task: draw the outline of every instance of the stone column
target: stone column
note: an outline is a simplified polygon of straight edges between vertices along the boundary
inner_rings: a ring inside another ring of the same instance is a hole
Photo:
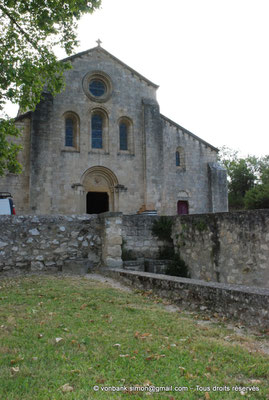
[[[122,257],[121,259],[122,251],[121,247],[122,243],[122,213],[107,212],[100,214],[100,218],[103,224],[103,233],[102,256],[102,262],[103,266],[110,268],[122,268]]]

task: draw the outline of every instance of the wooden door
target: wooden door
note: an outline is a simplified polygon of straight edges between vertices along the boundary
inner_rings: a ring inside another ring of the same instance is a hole
[[[189,213],[188,208],[188,202],[186,201],[178,201],[177,204],[177,214],[180,215],[188,214]]]

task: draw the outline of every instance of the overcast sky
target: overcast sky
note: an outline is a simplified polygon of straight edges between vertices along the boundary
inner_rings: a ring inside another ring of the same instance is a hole
[[[82,51],[95,46],[98,38],[103,41],[101,46],[159,86],[157,99],[160,105],[161,113],[217,147],[224,145],[241,150],[244,155],[249,153],[259,155],[269,154],[269,21],[269,0],[103,0],[101,9],[90,15],[84,16],[79,25],[78,37],[81,45],[76,52]],[[59,52],[59,58],[65,57],[63,53]]]

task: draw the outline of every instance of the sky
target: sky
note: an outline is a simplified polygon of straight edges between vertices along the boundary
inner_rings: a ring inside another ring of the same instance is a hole
[[[269,154],[269,25],[268,21],[269,9],[269,0],[102,0],[102,7],[91,15],[85,15],[79,22],[78,37],[80,45],[75,52],[83,51],[96,46],[96,39],[101,38],[102,47],[159,86],[157,97],[161,113],[216,147],[227,146],[240,151],[243,155],[252,154],[259,156]],[[66,57],[62,51],[57,51],[59,58]]]

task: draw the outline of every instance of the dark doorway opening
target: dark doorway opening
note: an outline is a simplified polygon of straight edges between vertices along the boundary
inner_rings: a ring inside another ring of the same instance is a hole
[[[189,213],[188,208],[188,202],[186,201],[178,201],[177,204],[177,214],[180,215],[188,214]]]
[[[97,214],[109,211],[109,198],[107,193],[105,192],[89,192],[87,193],[86,202],[86,212],[89,214]]]

